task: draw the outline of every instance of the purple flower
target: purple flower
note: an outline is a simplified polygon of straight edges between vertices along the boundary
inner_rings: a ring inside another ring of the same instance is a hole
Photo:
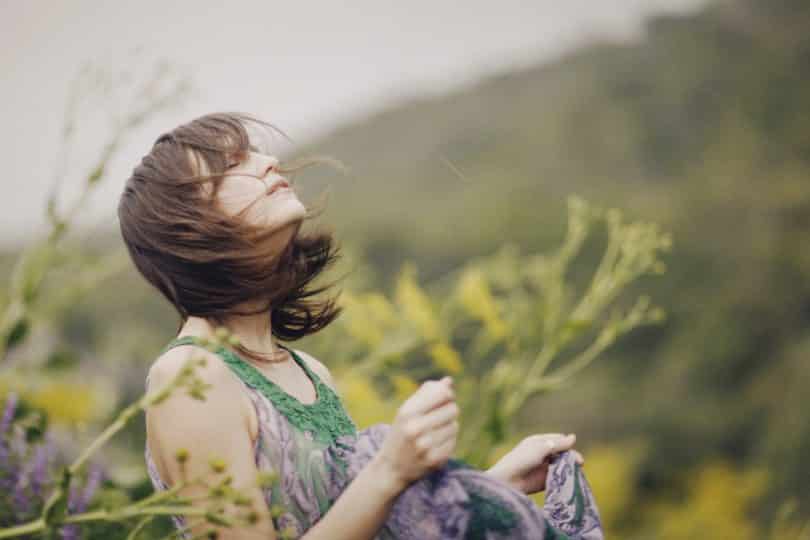
[[[16,394],[12,392],[8,395],[2,417],[0,420],[0,470],[5,471],[8,466],[8,447],[7,440],[9,437],[8,432],[16,410],[18,399]]]
[[[18,400],[16,393],[12,392],[7,397],[6,405],[0,423],[0,437],[4,437],[7,432],[16,411]]]
[[[33,494],[38,498],[43,498],[43,489],[48,481],[49,466],[54,453],[54,447],[52,438],[48,436],[45,442],[37,447],[31,468],[30,483]]]
[[[43,503],[50,495],[54,487],[54,467],[58,452],[55,442],[50,433],[46,434],[45,440],[34,444],[29,444],[26,438],[26,431],[13,421],[18,408],[18,396],[10,392],[0,415],[0,508],[5,509],[0,515],[0,528],[24,522],[35,516],[42,508]],[[75,482],[68,495],[67,510],[70,514],[82,513],[86,511],[105,476],[103,467],[96,463],[90,463],[84,483]],[[62,527],[59,532],[62,538],[69,540],[80,539],[81,527],[75,524]]]
[[[12,500],[15,512],[18,517],[18,522],[24,516],[26,516],[33,512],[31,502],[27,492],[28,484],[28,477],[24,474],[19,474],[13,491]]]
[[[74,524],[70,524],[64,526],[60,528],[60,535],[63,540],[78,540],[79,536],[79,529],[78,525]]]
[[[78,502],[79,506],[77,511],[84,512],[101,483],[104,477],[104,471],[102,466],[96,463],[91,463],[89,466],[88,474],[85,486],[81,492],[80,497]]]
[[[68,497],[68,507],[69,513],[74,514],[81,513],[85,511],[91,500],[104,478],[104,470],[98,463],[91,463],[88,468],[88,472],[85,485],[82,490],[77,486],[73,486]],[[79,537],[80,529],[75,523],[61,527],[60,533],[62,540],[77,540]]]
[[[6,436],[4,443],[8,444],[3,448],[6,451],[4,455],[5,461],[2,471],[2,478],[0,481],[0,487],[6,493],[11,494],[11,504],[16,508],[23,509],[27,508],[26,498],[24,492],[26,481],[25,476],[25,465],[24,460],[28,446],[25,440],[24,432],[20,429],[14,429],[11,437]]]

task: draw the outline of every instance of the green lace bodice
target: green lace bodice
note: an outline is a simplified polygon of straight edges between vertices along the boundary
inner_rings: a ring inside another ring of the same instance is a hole
[[[324,383],[316,373],[312,371],[303,359],[291,349],[279,344],[283,349],[287,350],[313,383],[318,397],[312,404],[303,403],[271,381],[255,367],[240,357],[229,348],[222,346],[215,352],[242,381],[262,393],[286,417],[288,421],[301,431],[310,433],[314,439],[327,445],[341,435],[356,434],[357,429],[335,392],[329,385]],[[185,336],[173,340],[164,348],[164,352],[172,347],[190,344],[194,345],[195,336]]]

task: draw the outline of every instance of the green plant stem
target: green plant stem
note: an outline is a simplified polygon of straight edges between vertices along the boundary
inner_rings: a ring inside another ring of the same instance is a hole
[[[76,474],[90,457],[110,440],[116,434],[125,427],[130,420],[144,409],[145,399],[142,399],[126,407],[106,429],[92,442],[68,468],[71,474]]]
[[[138,508],[126,507],[115,511],[101,510],[68,516],[61,522],[65,524],[78,523],[83,523],[95,521],[120,521],[140,516],[174,515],[203,516],[209,511],[207,509],[199,508],[189,508],[185,506],[168,506],[155,506],[143,508]]]
[[[142,518],[127,536],[126,540],[135,540],[140,533],[154,518],[154,516],[146,516]]]
[[[45,523],[44,519],[40,518],[36,520],[25,524],[3,529],[0,529],[0,539],[5,538],[12,538],[43,531],[45,528]]]
[[[154,492],[153,494],[133,504],[132,507],[138,508],[153,504],[167,499],[172,497],[189,484],[181,481],[176,484],[167,490]]]

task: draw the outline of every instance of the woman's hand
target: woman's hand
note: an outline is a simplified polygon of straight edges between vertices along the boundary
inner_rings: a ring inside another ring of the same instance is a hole
[[[571,450],[576,440],[576,435],[550,434],[534,434],[525,438],[497,462],[494,466],[487,470],[488,473],[506,482],[526,494],[536,493],[545,489],[546,480],[550,458],[555,454],[567,450]],[[584,458],[574,449],[577,463],[584,464]]]
[[[400,406],[387,436],[375,457],[379,465],[392,476],[399,489],[403,489],[432,470],[445,464],[454,451],[459,427],[457,419],[459,412],[452,386],[452,380],[449,376],[439,380],[430,380],[425,382]]]

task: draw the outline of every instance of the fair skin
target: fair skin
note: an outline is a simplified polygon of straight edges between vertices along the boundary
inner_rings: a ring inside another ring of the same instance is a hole
[[[180,466],[174,457],[181,448],[191,451],[184,467],[188,478],[209,474],[211,458],[225,460],[235,488],[250,498],[259,518],[254,524],[219,529],[219,540],[243,538],[277,539],[262,491],[256,483],[259,475],[252,452],[259,432],[256,412],[239,379],[215,354],[193,346],[178,346],[162,354],[149,370],[150,389],[158,389],[169,382],[181,368],[191,352],[205,357],[207,361],[196,373],[209,386],[204,402],[179,393],[147,411],[147,443],[161,477],[170,487],[181,478]],[[373,539],[386,519],[397,496],[412,482],[446,463],[454,451],[459,427],[452,378],[425,381],[399,408],[390,431],[378,453],[354,479],[328,511],[302,538],[309,540]],[[267,196],[268,187],[284,178],[275,170],[279,159],[252,150],[246,158],[229,169],[217,198],[223,210],[234,215],[259,198],[246,214],[248,219],[276,230],[279,251],[295,236],[306,211],[293,189],[279,190]],[[276,357],[281,361],[270,363],[250,362],[269,379],[303,403],[313,403],[317,392],[306,374],[273,339],[268,316],[261,314],[230,319],[227,326],[247,348]],[[527,437],[486,472],[528,494],[544,489],[549,455],[571,448],[575,439],[554,433]],[[206,336],[214,330],[206,320],[188,316],[178,336]],[[336,388],[330,372],[322,362],[298,349],[295,350],[326,383]],[[205,496],[205,488],[191,485],[181,493],[188,497]],[[193,536],[208,530],[205,525],[191,526]],[[235,516],[238,508],[226,509]]]

